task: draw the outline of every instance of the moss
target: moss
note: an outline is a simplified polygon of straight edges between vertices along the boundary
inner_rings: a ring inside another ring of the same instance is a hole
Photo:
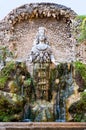
[[[77,113],[81,113],[86,112],[86,92],[82,92],[81,94],[81,98],[79,102],[78,100],[76,111],[77,109]]]
[[[15,120],[16,121],[20,120],[21,119],[20,115],[21,111],[22,113],[23,104],[22,103],[20,104],[21,103],[17,104],[11,104],[6,97],[0,96],[0,121],[5,122],[11,121]],[[16,116],[15,117],[15,115],[16,115]],[[20,118],[20,119],[19,119],[19,118]]]
[[[3,76],[4,77],[0,77],[0,88],[4,88],[5,85],[8,78]]]
[[[11,78],[10,75],[14,69],[15,67],[15,66],[14,62],[10,62],[8,63],[7,63],[5,67],[0,71],[0,89],[4,88],[8,79]]]
[[[10,81],[8,85],[9,88],[11,93],[17,93],[19,90],[18,83],[17,85],[16,81]]]
[[[60,82],[61,80],[60,84],[62,81],[62,85],[63,83],[65,84],[65,79],[66,81],[65,76],[66,75],[73,71],[73,64],[72,63],[68,65],[67,63],[61,63],[56,67],[57,68],[51,69],[50,76],[50,86],[53,86],[57,88],[57,84],[55,82],[57,78]],[[63,86],[64,86],[64,85],[63,85]]]
[[[73,63],[68,64],[70,63],[66,64],[68,63],[62,63],[57,66],[55,67],[57,68],[51,69],[50,74],[50,79],[49,84],[50,82],[49,95],[49,100],[51,100],[53,95],[55,94],[51,92],[55,92],[53,91],[57,92],[60,91],[60,98],[61,96],[65,96],[65,94],[66,92],[64,91],[68,91],[65,89],[68,89],[69,94],[69,96],[71,92],[72,94],[72,91],[70,91],[67,86],[70,86],[71,88],[71,83],[67,81],[71,78],[71,73],[73,73],[73,69],[74,69]]]
[[[0,63],[2,61],[4,66],[5,64],[6,66],[6,61],[7,57],[9,57],[13,58],[13,53],[9,51],[10,50],[6,47],[8,46],[0,46]]]
[[[23,116],[23,110],[24,106],[28,99],[31,100],[34,94],[33,80],[32,80],[31,76],[26,67],[25,63],[17,62],[8,62],[8,64],[7,62],[5,66],[0,72],[0,91],[1,89],[0,96],[0,121],[4,122],[13,121],[21,121]],[[5,93],[7,94],[3,94],[3,90]]]
[[[80,72],[84,80],[86,80],[86,65],[78,61],[79,62],[75,62],[75,69]]]
[[[86,92],[82,92],[81,95],[81,99],[75,103],[71,105],[71,106],[69,110],[73,117],[74,122],[86,122]]]
[[[6,64],[2,70],[0,72],[0,91],[1,89],[0,96],[0,121],[4,122],[13,121],[21,121],[23,116],[23,110],[24,106],[27,101],[27,100],[32,98],[34,94],[33,93],[34,90],[33,85],[33,81],[30,74],[27,69],[25,63],[18,62],[14,62],[13,61],[6,63]],[[6,93],[7,94],[2,94],[3,92],[4,90]],[[14,95],[12,98],[12,94]],[[10,97],[9,95],[10,92]]]
[[[24,86],[26,87],[30,86],[31,82],[31,78],[28,78],[28,79],[24,81]]]

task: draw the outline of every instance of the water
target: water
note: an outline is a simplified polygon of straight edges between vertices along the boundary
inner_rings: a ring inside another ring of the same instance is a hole
[[[25,104],[23,114],[23,120],[21,121],[26,122],[31,122],[30,115],[31,117],[31,112],[29,104],[27,104],[29,103]]]
[[[69,73],[66,67],[64,71],[63,69],[64,73],[62,76],[64,76],[60,78],[62,78],[62,82],[65,82],[65,84],[62,88],[61,83],[59,86],[58,84],[58,89],[56,103],[56,122],[66,122],[66,100],[72,93],[73,95],[74,87],[74,82],[72,72],[72,68],[71,66],[70,71]]]
[[[27,118],[22,121],[24,122],[31,122],[31,119],[27,119]]]
[[[69,71],[65,69],[67,69],[66,67],[63,71],[65,72],[59,77],[58,77],[60,81],[60,84],[56,87],[58,87],[56,93],[57,94],[55,99],[53,100],[57,100],[53,102],[56,102],[55,107],[54,113],[55,115],[55,122],[66,122],[67,118],[66,120],[66,101],[69,96],[73,93],[74,87],[74,83],[72,74],[72,70]],[[48,113],[48,111],[44,113],[42,113],[46,110],[44,109],[43,109],[39,111],[39,108],[41,108],[43,104],[42,105],[42,101],[41,102],[37,102],[38,100],[37,98],[35,103],[36,107],[34,105],[34,109],[36,109],[35,112],[35,116],[34,120],[31,117],[30,115],[31,113],[30,109],[29,104],[26,104],[24,107],[24,115],[23,122],[31,122],[32,120],[35,121],[40,122],[40,121],[44,121],[47,122],[47,118],[49,119],[48,115],[51,116]],[[22,95],[24,94],[23,85],[21,91]],[[44,99],[47,104],[46,99],[46,98],[44,98]],[[52,113],[51,110],[50,111],[48,107],[49,112]],[[39,99],[41,100],[43,99]],[[46,107],[47,109],[47,106]]]

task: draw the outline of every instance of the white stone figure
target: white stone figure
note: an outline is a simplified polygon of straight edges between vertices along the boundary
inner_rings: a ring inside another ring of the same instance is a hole
[[[51,47],[50,47],[48,42],[47,39],[46,35],[45,34],[46,29],[43,27],[39,27],[35,42],[33,47],[32,48],[30,56],[30,59],[29,60],[34,63],[40,63],[51,62],[55,64],[56,66],[56,63],[54,57],[52,53]]]

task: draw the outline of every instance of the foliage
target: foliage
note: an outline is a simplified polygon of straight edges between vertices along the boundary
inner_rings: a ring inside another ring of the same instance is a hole
[[[5,66],[6,62],[6,58],[9,57],[13,57],[12,51],[11,53],[6,46],[0,46],[0,63],[2,61]]]
[[[80,72],[82,77],[83,77],[84,80],[86,80],[86,65],[78,61],[76,63],[75,61],[75,66],[76,70]]]
[[[31,83],[31,78],[28,78],[28,79],[24,81],[24,86],[26,87],[30,85]]]
[[[86,40],[86,16],[81,15],[83,16],[79,16],[75,19],[80,19],[82,21],[80,27],[79,26],[80,34],[80,35],[78,39],[79,42],[82,42]]]
[[[30,86],[31,82],[30,76],[31,77],[29,72],[27,71],[26,66],[22,63],[16,63],[12,61],[10,62],[8,62],[4,68],[0,71],[0,89],[3,89],[5,87],[8,80],[14,80],[13,84],[14,83],[17,83],[17,85],[21,86],[23,81],[22,77],[23,78],[24,77],[25,78],[24,81],[26,82],[24,82],[26,86]]]
[[[26,64],[18,61],[15,62],[13,61],[9,62],[8,61],[2,70],[1,68],[0,75],[0,121],[4,122],[13,121],[21,121],[23,117],[23,114],[24,106],[28,100],[32,99],[33,95],[34,95],[33,90],[34,92],[33,81],[30,74],[27,69]]]
[[[84,20],[86,17],[86,15],[78,15],[76,18],[76,20],[81,19],[79,20]]]
[[[75,103],[71,105],[71,106],[69,110],[73,117],[74,122],[86,122],[86,92],[82,92],[81,95],[81,99]]]
[[[8,79],[11,78],[10,75],[10,73],[14,70],[15,66],[14,62],[10,62],[8,63],[7,63],[5,67],[0,71],[0,89],[4,88]]]
[[[6,122],[11,121],[18,121],[20,117],[21,120],[20,115],[21,111],[22,113],[22,106],[23,108],[22,104],[15,104],[15,105],[9,102],[9,101],[6,97],[2,96],[0,96],[0,121]],[[17,114],[17,118],[16,116]]]
[[[84,81],[83,85],[85,86],[81,86],[85,89],[86,89],[86,65],[78,61],[76,62],[75,63],[75,67],[76,75],[80,75],[82,80]]]
[[[86,122],[86,92],[82,92],[81,95],[81,99],[75,103],[71,105],[70,109],[69,110],[73,117],[75,123],[76,122]]]
[[[29,100],[31,100],[34,94],[33,80],[32,79],[30,74],[27,69],[26,64],[24,62],[16,61],[12,61],[8,62],[6,61],[8,57],[12,57],[13,59],[13,54],[10,52],[6,46],[0,46],[0,63],[1,67],[0,74],[0,121],[4,122],[15,121],[21,121],[23,117],[23,112],[25,104]]]

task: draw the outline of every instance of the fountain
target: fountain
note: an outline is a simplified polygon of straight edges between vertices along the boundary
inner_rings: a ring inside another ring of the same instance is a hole
[[[13,121],[34,122],[64,122],[69,121],[72,119],[68,110],[69,110],[70,104],[74,102],[75,99],[70,102],[72,98],[72,96],[76,98],[76,96],[79,97],[77,92],[78,88],[74,81],[74,68],[72,63],[59,63],[57,66],[57,62],[55,60],[50,44],[47,39],[46,32],[46,28],[42,27],[39,27],[38,30],[35,41],[28,59],[30,63],[32,63],[33,67],[33,71],[32,75],[28,72],[27,68],[26,63],[20,60],[16,60],[11,58],[10,62],[5,59],[9,58],[5,56],[3,68],[1,68],[0,75],[0,81],[1,79],[0,85],[1,87],[0,92],[0,96],[2,100],[0,100],[1,104],[0,109],[0,114],[4,113],[4,111],[3,106],[7,108],[6,112],[7,113],[0,117],[1,122],[2,121]],[[9,116],[10,113],[10,118]]]
[[[19,129],[26,130],[33,129],[43,129],[41,130],[50,129],[60,129],[58,130],[66,129],[70,129],[77,130],[86,129],[86,123],[84,123],[86,120],[86,91],[84,90],[86,87],[86,82],[84,82],[86,79],[86,66],[79,62],[76,62],[78,54],[83,49],[82,44],[76,47],[76,42],[75,35],[72,34],[72,30],[73,28],[72,24],[76,23],[75,19],[76,13],[72,10],[62,5],[51,3],[29,3],[31,4],[26,4],[15,9],[8,14],[0,23],[0,46],[1,44],[0,51],[0,129],[8,130]],[[80,56],[82,56],[80,60],[84,59],[85,52]],[[34,41],[33,38],[37,35]],[[75,53],[77,49],[77,54]],[[28,61],[26,60],[28,56]]]

